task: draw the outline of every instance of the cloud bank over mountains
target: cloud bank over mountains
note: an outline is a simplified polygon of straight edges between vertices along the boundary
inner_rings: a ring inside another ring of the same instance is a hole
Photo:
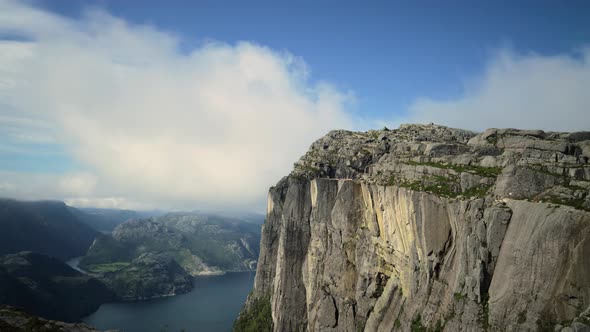
[[[460,97],[447,100],[435,100],[428,98],[419,98],[408,110],[407,116],[403,119],[394,119],[394,122],[433,122],[450,126],[482,131],[487,128],[513,128],[536,129],[559,131],[577,131],[590,130],[590,48],[583,48],[572,54],[548,56],[534,54],[520,55],[506,49],[499,51],[488,65],[483,75],[465,83],[464,94]]]
[[[39,154],[39,150],[28,150],[31,145],[46,147],[47,154],[55,153],[75,166],[52,172],[0,171],[0,196],[33,199],[64,199],[73,204],[84,206],[193,209],[198,208],[263,209],[266,189],[290,171],[292,165],[313,141],[334,128],[364,130],[381,125],[395,126],[407,122],[435,123],[475,130],[491,127],[517,127],[572,131],[590,129],[590,49],[581,49],[577,54],[548,56],[499,51],[481,76],[467,81],[463,95],[445,100],[420,97],[402,114],[393,114],[382,119],[362,119],[351,111],[355,102],[354,92],[338,90],[333,83],[314,81],[304,60],[286,51],[277,51],[256,43],[244,42],[233,45],[212,41],[187,51],[180,48],[182,38],[153,26],[133,24],[99,9],[89,10],[79,19],[66,18],[18,1],[0,0],[0,140],[0,150]]]
[[[93,205],[109,202],[132,206],[142,204],[170,207],[207,206],[211,207],[236,206],[246,207],[264,200],[264,191],[287,172],[315,137],[321,136],[331,129],[352,126],[351,118],[345,110],[353,97],[347,92],[339,91],[328,83],[311,82],[308,68],[302,60],[290,54],[247,42],[231,45],[211,41],[189,52],[180,51],[178,37],[149,26],[132,24],[98,10],[91,10],[80,20],[65,18],[17,2],[3,1],[0,5],[0,31],[19,37],[0,41],[0,122],[19,122],[18,130],[12,132],[14,141],[33,135],[38,139],[63,144],[68,154],[86,168],[82,174],[62,174],[44,177],[35,183],[48,187],[31,196],[28,189],[21,195],[27,197],[42,195],[69,198],[72,202]],[[4,188],[27,187],[26,183],[12,183],[27,176],[11,176],[3,177]]]

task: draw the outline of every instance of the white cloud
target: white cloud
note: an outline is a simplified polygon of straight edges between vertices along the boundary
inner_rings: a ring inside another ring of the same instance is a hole
[[[447,100],[436,100],[428,98],[420,98],[410,107],[406,117],[394,122],[417,122],[424,123],[433,122],[461,128],[480,130],[488,128],[522,128],[567,131],[590,130],[590,49],[583,49],[575,54],[567,55],[545,56],[534,54],[520,55],[508,50],[501,50],[489,64],[483,76],[465,83],[464,94],[459,98]]]
[[[336,128],[365,128],[369,122],[352,121],[347,110],[354,99],[351,93],[340,91],[328,83],[315,83],[305,62],[294,55],[247,42],[230,45],[219,42],[208,42],[188,52],[179,50],[179,37],[151,26],[131,24],[102,11],[91,10],[80,20],[65,18],[30,6],[25,2],[0,0],[0,34],[16,36],[13,40],[0,40],[0,141],[0,150],[15,153],[29,153],[31,144],[54,144],[71,156],[75,165],[83,165],[78,171],[61,174],[35,174],[0,172],[0,196],[35,199],[64,199],[75,205],[138,208],[262,208],[267,188],[291,170],[292,164],[308,147],[313,140]],[[590,129],[590,48],[574,54],[548,56],[500,51],[490,62],[481,77],[466,81],[463,96],[446,100],[419,98],[410,106],[405,117],[386,122],[375,118],[376,127],[396,127],[399,123],[432,122],[475,130],[493,127],[510,127],[573,131]]]
[[[93,198],[78,197],[74,198],[67,198],[63,200],[67,205],[84,208],[89,207],[94,208],[117,209],[151,210],[155,208],[151,205],[147,205],[143,203],[134,202],[122,197],[107,197]]]
[[[96,180],[92,174],[82,173],[48,174],[31,173],[0,171],[0,198],[13,198],[23,200],[52,200],[61,199],[71,206],[88,207],[113,208],[124,208],[145,210],[153,208],[153,202],[149,203],[135,201],[122,197],[110,197],[105,195],[101,196],[87,197],[88,193],[92,191]]]
[[[92,176],[81,173],[47,174],[31,173],[27,173],[8,171],[0,171],[0,197],[4,198],[9,197],[20,199],[56,199],[56,195],[60,197],[67,197],[71,195],[79,195],[90,187],[87,185],[83,185],[85,176],[87,180]]]
[[[251,207],[265,199],[267,187],[289,172],[293,163],[308,147],[311,141],[332,129],[351,126],[351,119],[345,110],[352,97],[325,83],[316,84],[309,80],[309,70],[301,59],[285,52],[278,52],[263,46],[245,42],[234,45],[210,42],[185,54],[179,50],[177,37],[149,26],[131,24],[102,11],[90,11],[80,20],[72,20],[34,8],[20,2],[0,0],[0,31],[20,36],[22,40],[0,41],[0,115],[5,119],[18,119],[20,136],[29,127],[31,137],[48,137],[65,146],[74,159],[87,167],[83,175],[26,180],[22,182],[0,175],[3,188],[36,187],[36,191],[23,190],[34,197],[54,195],[75,202],[139,202],[157,207]],[[37,133],[38,125],[27,127],[29,122],[47,127]]]
[[[70,197],[82,197],[90,195],[94,192],[97,182],[96,178],[93,174],[83,173],[74,173],[67,176],[62,176],[59,181],[58,185],[59,185],[58,189],[63,192]]]

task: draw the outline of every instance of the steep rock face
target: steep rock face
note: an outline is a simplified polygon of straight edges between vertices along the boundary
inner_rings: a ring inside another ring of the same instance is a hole
[[[267,219],[263,227],[259,260],[254,290],[243,311],[247,314],[255,301],[269,298],[274,331],[383,331],[428,328],[435,330],[496,330],[500,331],[553,330],[557,323],[581,326],[587,323],[590,304],[590,194],[590,144],[588,133],[550,133],[509,129],[490,129],[481,134],[433,125],[406,125],[397,130],[370,131],[365,133],[334,131],[317,141],[295,166],[294,171],[269,191]]]

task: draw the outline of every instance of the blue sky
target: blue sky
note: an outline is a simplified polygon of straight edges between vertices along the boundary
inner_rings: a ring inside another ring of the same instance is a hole
[[[209,39],[232,43],[250,41],[279,50],[286,50],[304,59],[310,66],[314,79],[325,79],[341,88],[354,91],[358,99],[358,111],[368,117],[381,117],[404,111],[417,97],[450,98],[458,96],[463,92],[464,81],[483,73],[487,63],[499,49],[509,48],[518,53],[535,53],[549,55],[575,52],[580,46],[590,42],[590,2],[582,1],[296,1],[108,1],[57,0],[38,2],[41,6],[61,14],[77,17],[91,4],[138,24],[150,24],[177,34],[183,39],[184,47],[190,49]]]
[[[332,129],[364,130],[408,122],[432,122],[474,130],[492,127],[513,127],[571,131],[589,129],[590,81],[590,2],[586,1],[330,1],[268,2],[208,1],[86,1],[76,0],[28,1],[0,0],[0,196],[35,199],[63,199],[74,205],[137,208],[228,208],[261,210],[267,188],[290,171],[291,166],[313,141]]]

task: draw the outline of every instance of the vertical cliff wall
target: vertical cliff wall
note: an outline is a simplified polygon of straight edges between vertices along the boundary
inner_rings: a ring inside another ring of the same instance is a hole
[[[263,227],[260,255],[254,289],[240,317],[257,309],[261,301],[268,301],[273,330],[278,331],[421,331],[496,330],[500,331],[553,330],[557,324],[579,328],[588,323],[590,307],[590,168],[590,133],[546,133],[541,131],[489,130],[481,134],[432,125],[406,125],[397,130],[370,131],[365,133],[335,131],[314,143],[308,153],[296,164],[293,172],[269,191],[267,219]]]

